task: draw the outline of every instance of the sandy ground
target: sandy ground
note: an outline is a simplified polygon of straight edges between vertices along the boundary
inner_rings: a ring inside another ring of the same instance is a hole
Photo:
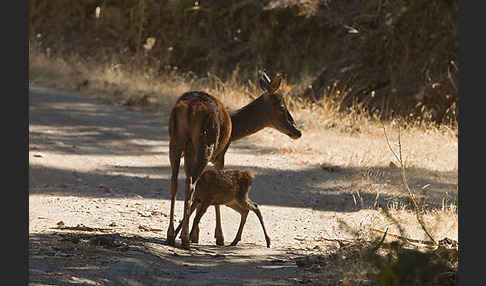
[[[260,206],[272,243],[271,248],[266,248],[263,232],[256,216],[250,212],[240,243],[236,247],[214,245],[214,209],[210,208],[200,223],[201,232],[199,244],[193,244],[191,250],[182,250],[178,238],[174,248],[165,243],[169,210],[170,170],[168,158],[168,144],[167,113],[152,114],[131,110],[126,107],[106,104],[97,99],[31,86],[29,96],[29,285],[289,285],[302,283],[303,272],[295,263],[296,258],[331,247],[333,243],[324,239],[341,239],[352,238],[351,230],[362,230],[369,227],[384,228],[386,221],[372,206],[379,190],[379,202],[385,204],[391,200],[407,200],[400,187],[398,169],[383,167],[365,169],[341,165],[337,161],[327,165],[313,163],[311,155],[293,153],[262,142],[262,137],[252,136],[232,144],[226,156],[225,169],[243,169],[253,171],[256,175],[250,196]],[[432,198],[430,207],[439,206],[446,198],[453,202],[457,197],[457,171],[417,169],[411,171],[411,184],[427,191],[426,197]],[[232,241],[239,224],[239,214],[226,207],[222,207],[223,228],[226,246]],[[176,221],[182,217],[184,175],[181,167],[178,200],[176,204]],[[272,131],[262,131],[272,133],[272,140],[285,137]],[[439,232],[450,228],[445,225],[434,233],[439,237],[445,235]],[[457,144],[443,153],[457,152]],[[337,135],[330,132],[329,141]]]

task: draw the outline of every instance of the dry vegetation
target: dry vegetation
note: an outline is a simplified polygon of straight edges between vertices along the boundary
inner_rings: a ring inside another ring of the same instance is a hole
[[[121,66],[126,71],[158,76],[176,71],[200,78],[215,76],[224,82],[235,81],[240,85],[246,85],[248,81],[256,81],[259,68],[282,73],[292,87],[289,96],[314,101],[335,93],[327,91],[329,86],[338,85],[338,90],[343,91],[339,99],[339,110],[343,111],[359,104],[361,112],[385,119],[399,116],[411,121],[426,121],[456,126],[457,118],[458,70],[457,1],[443,0],[423,1],[381,0],[373,2],[358,0],[344,2],[324,0],[298,1],[271,0],[267,1],[200,1],[200,6],[195,7],[193,0],[165,1],[136,0],[110,1],[93,0],[69,3],[61,0],[34,0],[29,2],[30,37],[31,43],[50,55],[67,59],[77,57],[81,60],[115,65],[114,69]]]
[[[343,273],[337,272],[344,285],[352,285],[357,278],[368,281],[371,273],[378,275],[385,266],[389,267],[398,256],[396,249],[408,249],[411,245],[400,241],[400,247],[391,248],[390,242],[397,241],[396,237],[388,236],[383,246],[385,253],[395,253],[394,259],[388,255],[388,264],[377,254],[365,253],[355,247],[369,245],[363,249],[373,249],[384,234],[375,231],[388,229],[388,233],[418,240],[429,241],[414,214],[412,204],[406,200],[398,202],[379,198],[380,193],[385,194],[392,188],[401,189],[398,169],[399,164],[388,149],[380,120],[366,114],[355,112],[339,113],[339,106],[332,100],[339,100],[340,91],[331,91],[335,95],[322,99],[319,105],[313,102],[298,101],[288,98],[288,103],[296,120],[305,133],[299,141],[292,141],[272,130],[266,130],[251,137],[263,148],[271,148],[291,158],[300,160],[303,165],[313,166],[318,165],[324,168],[355,168],[361,171],[350,176],[350,189],[354,190],[355,203],[363,209],[380,210],[370,222],[357,229],[349,229],[350,242],[344,247],[322,253],[322,257],[303,266],[308,272],[308,279],[331,279],[319,263],[332,264]],[[176,73],[156,78],[135,72],[127,72],[113,64],[101,64],[87,63],[75,58],[69,62],[56,58],[52,58],[31,48],[30,59],[30,83],[81,92],[88,95],[95,96],[114,104],[126,105],[139,110],[147,110],[164,114],[182,92],[192,89],[201,89],[221,97],[229,108],[236,108],[245,104],[260,92],[253,83],[242,86],[230,80],[223,82],[215,76],[203,78],[194,78]],[[451,148],[457,150],[456,130],[446,125],[402,123],[397,120],[384,122],[392,146],[397,147],[398,126],[402,127],[401,142],[408,172],[407,176],[412,179],[417,175],[424,177],[423,172],[429,172],[431,177],[435,171],[448,172],[457,179],[457,154],[449,154]],[[453,194],[444,194],[440,207],[434,206],[421,211],[425,222],[436,241],[445,238],[457,240],[457,197]],[[377,196],[375,201],[363,201],[361,196],[369,192]],[[343,265],[352,265],[352,272],[344,271]],[[420,194],[427,186],[419,185],[416,191]],[[284,83],[282,91],[287,91],[292,87]],[[417,247],[423,252],[424,247]],[[444,179],[433,177],[439,181]]]
[[[445,194],[439,207],[423,208],[425,201],[420,201],[416,209],[410,201],[388,202],[378,197],[380,192],[386,194],[386,188],[401,188],[400,165],[386,144],[383,128],[385,128],[392,147],[397,148],[397,131],[401,128],[401,144],[404,167],[413,193],[418,195],[428,186],[412,184],[416,174],[435,176],[434,171],[449,173],[457,185],[457,118],[455,100],[439,107],[437,102],[420,101],[423,113],[414,116],[415,120],[394,116],[383,119],[384,109],[378,110],[356,93],[357,89],[336,83],[322,86],[319,91],[322,95],[317,98],[299,97],[294,95],[305,90],[304,86],[317,79],[309,76],[311,67],[300,68],[301,78],[290,74],[281,89],[295,118],[305,134],[298,142],[279,136],[273,130],[265,130],[251,137],[262,147],[267,147],[299,161],[304,165],[326,168],[354,168],[360,171],[349,177],[350,187],[355,193],[355,203],[363,209],[378,210],[366,225],[359,229],[349,229],[350,240],[333,242],[337,247],[301,263],[310,282],[317,277],[323,282],[340,280],[340,285],[372,285],[377,280],[383,285],[432,285],[430,278],[452,280],[443,276],[457,268],[457,246],[443,241],[441,245],[436,244],[444,238],[457,240],[457,194]],[[101,98],[111,103],[165,114],[180,94],[191,89],[203,90],[218,96],[231,109],[242,106],[260,93],[255,80],[248,76],[255,67],[235,66],[226,67],[224,77],[214,72],[218,61],[213,61],[208,72],[188,71],[171,64],[169,59],[159,57],[158,66],[150,63],[150,41],[141,41],[147,34],[139,25],[128,31],[135,36],[125,38],[128,49],[147,56],[130,61],[123,60],[122,52],[108,56],[105,48],[94,57],[86,57],[80,47],[79,53],[62,54],[69,48],[61,48],[58,44],[45,45],[53,39],[44,32],[34,32],[29,41],[29,84],[76,91]],[[423,78],[416,80],[412,94],[439,94],[447,100],[457,99],[457,91],[450,93],[457,85],[457,70],[432,68],[420,71],[428,75],[427,82],[416,86]],[[418,67],[387,53],[390,84],[386,90],[397,89],[403,92],[401,79],[396,75],[413,73]],[[399,42],[405,45],[414,39],[407,33],[402,33],[401,41],[384,43],[390,50],[403,52],[407,58],[422,54],[395,46]],[[273,68],[283,69],[297,64],[291,60],[299,57],[297,51],[292,51],[292,57],[286,62],[271,61]],[[156,42],[165,48],[174,46],[176,50],[181,39],[174,34],[164,36],[170,40]],[[400,11],[397,1],[378,1],[381,5],[372,9],[388,8]],[[360,195],[365,192],[376,194],[376,200],[363,201]],[[421,224],[426,226],[436,243],[432,248]],[[380,12],[374,21],[391,21],[388,14]],[[440,110],[446,114],[439,120],[432,115]],[[316,5],[305,6],[306,12],[318,10]],[[401,277],[406,273],[414,273],[415,269],[419,269],[410,279]],[[183,66],[187,59],[181,54],[179,66]],[[249,47],[257,49],[261,43],[254,42]],[[32,6],[39,7],[38,1],[29,1]],[[423,218],[423,222],[417,221],[417,211]],[[336,269],[332,275],[322,269]],[[412,5],[405,13],[420,7]],[[136,41],[149,45],[143,49]],[[90,25],[86,19],[84,28],[89,30]],[[407,24],[399,22],[396,27],[402,27]],[[349,101],[351,94],[358,100]],[[419,240],[417,244],[405,238]],[[282,36],[284,42],[290,39]],[[211,22],[215,18],[206,18]],[[439,182],[443,179],[434,177]]]

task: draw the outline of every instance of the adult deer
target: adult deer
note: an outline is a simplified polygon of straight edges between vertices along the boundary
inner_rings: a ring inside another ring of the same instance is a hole
[[[169,158],[172,172],[171,181],[171,204],[169,226],[167,233],[167,240],[170,245],[175,245],[174,216],[175,199],[177,192],[177,182],[181,156],[185,157],[184,169],[186,176],[185,184],[183,222],[181,234],[182,248],[190,249],[189,236],[189,220],[192,197],[197,182],[208,163],[212,162],[216,169],[222,170],[224,166],[224,156],[231,142],[253,134],[266,127],[271,127],[294,139],[301,137],[301,131],[296,128],[295,123],[285,104],[282,95],[276,93],[281,83],[281,77],[278,75],[271,79],[262,71],[260,81],[260,87],[264,90],[263,94],[249,104],[230,114],[224,107],[220,100],[213,96],[203,92],[193,91],[184,93],[176,102],[171,112],[169,120],[169,132],[170,136],[169,151]],[[222,231],[219,206],[215,206],[216,214],[216,224],[215,237],[217,245],[224,245],[224,239]]]

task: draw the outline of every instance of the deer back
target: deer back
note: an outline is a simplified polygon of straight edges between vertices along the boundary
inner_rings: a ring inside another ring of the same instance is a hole
[[[220,100],[213,96],[203,92],[185,92],[177,101],[171,113],[169,121],[169,131],[170,137],[176,140],[177,144],[182,148],[190,141],[195,148],[199,148],[202,143],[213,148],[212,157],[216,156],[225,149],[230,137],[232,128],[231,119],[228,113]],[[203,136],[205,142],[201,142]]]

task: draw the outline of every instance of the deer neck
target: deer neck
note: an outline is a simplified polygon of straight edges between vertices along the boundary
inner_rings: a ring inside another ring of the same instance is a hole
[[[263,95],[240,109],[235,111],[230,114],[232,122],[232,131],[230,141],[235,141],[255,133],[268,126],[268,110],[265,108]]]

